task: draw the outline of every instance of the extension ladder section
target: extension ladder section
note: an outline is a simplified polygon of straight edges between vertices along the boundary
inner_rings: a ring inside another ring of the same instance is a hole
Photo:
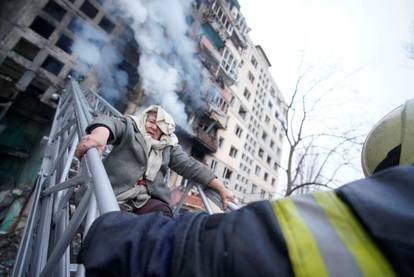
[[[59,102],[45,149],[45,153],[42,162],[35,185],[35,191],[31,200],[32,204],[11,276],[51,276],[64,277],[85,275],[83,266],[71,261],[71,254],[79,248],[79,244],[93,222],[100,214],[120,210],[99,154],[96,149],[90,149],[80,161],[74,155],[79,138],[85,135],[85,128],[92,120],[94,116],[103,114],[121,116],[121,114],[100,96],[89,90],[82,91],[76,81],[71,79],[63,93]],[[189,192],[192,187],[196,187],[208,212],[212,213],[206,194],[210,197],[213,202],[219,204],[220,200],[219,196],[211,191],[204,192],[199,185],[186,182],[185,193]],[[174,211],[178,211],[185,199],[183,196]],[[235,210],[235,204],[229,207]],[[80,229],[84,235],[79,235]]]

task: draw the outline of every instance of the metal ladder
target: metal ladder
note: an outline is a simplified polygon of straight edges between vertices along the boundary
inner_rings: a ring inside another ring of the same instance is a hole
[[[83,266],[70,261],[71,249],[73,250],[73,242],[75,237],[79,237],[79,230],[83,230],[84,237],[95,219],[101,214],[120,210],[100,156],[96,149],[90,149],[80,161],[73,156],[80,137],[85,136],[85,128],[92,120],[94,115],[100,114],[121,116],[121,114],[100,96],[90,90],[82,91],[76,81],[71,79],[68,83],[58,104],[48,140],[45,152],[35,185],[35,191],[32,197],[31,210],[28,217],[11,276],[53,276],[64,277],[75,276],[79,277],[85,275]],[[208,197],[220,206],[220,198],[217,193],[208,190],[204,192],[200,185],[186,182],[185,196],[192,187],[196,187],[207,211],[211,214],[212,210],[207,199]],[[183,196],[174,211],[178,211],[185,199]],[[228,208],[237,209],[232,203]]]

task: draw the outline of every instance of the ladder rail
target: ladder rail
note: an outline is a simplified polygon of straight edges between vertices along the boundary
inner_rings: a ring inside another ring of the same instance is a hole
[[[83,235],[85,236],[90,226],[99,215],[113,211],[119,211],[119,206],[108,177],[97,149],[93,148],[88,151],[80,161],[74,157],[75,148],[80,138],[85,135],[85,130],[95,115],[102,114],[117,116],[123,116],[99,95],[90,90],[82,91],[77,82],[71,79],[68,83],[58,104],[39,173],[35,185],[35,191],[32,197],[32,204],[11,276],[15,277],[26,276],[47,276],[68,277],[75,269],[77,276],[84,276],[84,269],[82,265],[70,265],[70,245],[79,230],[80,225],[84,228]],[[185,191],[186,195],[192,187],[197,188],[207,211],[212,213],[208,198],[212,196],[208,190],[202,189],[200,184],[187,184]],[[84,190],[80,203],[76,203],[76,196],[80,194]],[[219,199],[218,204],[213,200],[220,208],[220,197],[216,192],[215,197]],[[180,200],[181,205],[184,198]]]

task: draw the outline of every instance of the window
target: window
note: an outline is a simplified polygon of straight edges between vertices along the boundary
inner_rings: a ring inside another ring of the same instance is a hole
[[[235,147],[231,146],[229,154],[231,157],[236,158],[238,153],[238,151]]]
[[[259,148],[258,153],[259,157],[263,158],[264,150],[261,148]]]
[[[279,112],[277,110],[275,113],[275,118],[278,119],[279,119]]]
[[[269,164],[270,166],[271,162],[271,158],[268,154],[266,161],[268,165]]]
[[[276,134],[277,130],[276,126],[274,124],[272,130],[274,134]]]
[[[273,194],[269,193],[268,199],[271,200],[273,199]]]
[[[216,171],[217,165],[217,161],[213,159],[211,161],[210,167],[214,174]]]
[[[262,189],[260,195],[261,199],[264,199],[265,197],[265,190]]]
[[[23,38],[21,38],[16,44],[13,49],[13,51],[26,58],[32,61],[40,50],[40,48]]]
[[[253,184],[252,185],[251,193],[254,194],[257,192],[257,185]]]
[[[112,32],[115,27],[115,24],[107,18],[104,16],[101,21],[100,21],[98,25],[106,32],[109,34]]]
[[[272,178],[271,182],[271,186],[275,186],[275,178]]]
[[[63,68],[64,64],[55,58],[51,56],[48,56],[45,60],[41,66],[43,68],[51,73],[55,75],[58,75],[62,68]]]
[[[241,118],[245,119],[246,117],[247,112],[245,108],[241,106],[240,105],[239,111],[238,113]]]
[[[248,73],[248,77],[249,81],[253,84],[255,79],[254,75],[249,71]]]
[[[257,68],[258,63],[255,57],[252,55],[251,60],[252,65],[256,68]]]
[[[55,2],[53,1],[49,1],[43,9],[45,12],[58,21],[61,21],[66,13],[66,10],[59,5]]]
[[[244,93],[243,94],[246,99],[249,100],[251,96],[251,94],[246,87],[244,90]]]
[[[279,133],[279,140],[282,141],[283,139],[283,134],[281,133]]]
[[[30,26],[31,29],[43,37],[47,39],[48,39],[55,29],[55,27],[50,23],[44,19],[40,17],[36,17]]]
[[[264,174],[264,181],[267,181],[268,177],[268,173],[266,171]]]
[[[80,8],[81,11],[86,15],[92,19],[97,15],[98,11],[98,9],[94,6],[87,0],[85,0],[85,1]]]
[[[235,130],[235,132],[236,136],[240,138],[242,134],[243,130],[240,126],[236,125]]]
[[[224,138],[223,137],[219,137],[218,142],[218,147],[221,148],[222,148],[222,147],[224,143]]]
[[[265,119],[265,123],[268,124],[270,122],[270,118],[266,115]]]
[[[277,162],[274,162],[273,167],[274,170],[277,170],[278,166]]]
[[[222,68],[228,73],[234,76],[234,80],[237,74],[238,64],[239,63],[236,58],[235,58],[231,52],[231,51],[226,48],[225,48],[223,53],[223,57],[221,63]]]
[[[261,169],[260,166],[257,165],[255,168],[255,175],[260,176]]]
[[[73,53],[72,52],[72,50],[73,40],[64,34],[62,34],[56,43],[56,47],[57,46],[69,54]]]
[[[270,148],[273,148],[274,146],[274,141],[272,139],[270,142]]]
[[[225,167],[223,171],[223,173],[222,177],[225,179],[230,179],[233,172],[229,169],[226,167]]]
[[[266,140],[267,136],[267,134],[264,130],[262,134],[262,139],[265,140]]]
[[[279,147],[277,147],[277,155],[280,156],[281,154],[281,148]]]
[[[268,102],[268,106],[271,110],[273,106],[271,102],[269,100]]]

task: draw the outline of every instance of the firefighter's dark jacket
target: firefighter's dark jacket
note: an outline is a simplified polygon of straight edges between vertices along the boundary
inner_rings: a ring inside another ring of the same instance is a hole
[[[275,213],[270,201],[261,201],[227,214],[208,215],[204,213],[189,213],[170,219],[159,213],[153,213],[139,216],[124,212],[112,212],[99,217],[92,226],[84,242],[78,258],[86,267],[87,276],[208,276],[291,276],[296,275],[288,248],[286,237],[281,229],[281,220]],[[382,171],[373,176],[344,185],[335,191],[336,196],[347,206],[372,240],[376,244],[394,272],[400,276],[414,276],[414,166],[401,166]],[[331,257],[340,264],[342,257]],[[345,272],[344,276],[352,276]]]

